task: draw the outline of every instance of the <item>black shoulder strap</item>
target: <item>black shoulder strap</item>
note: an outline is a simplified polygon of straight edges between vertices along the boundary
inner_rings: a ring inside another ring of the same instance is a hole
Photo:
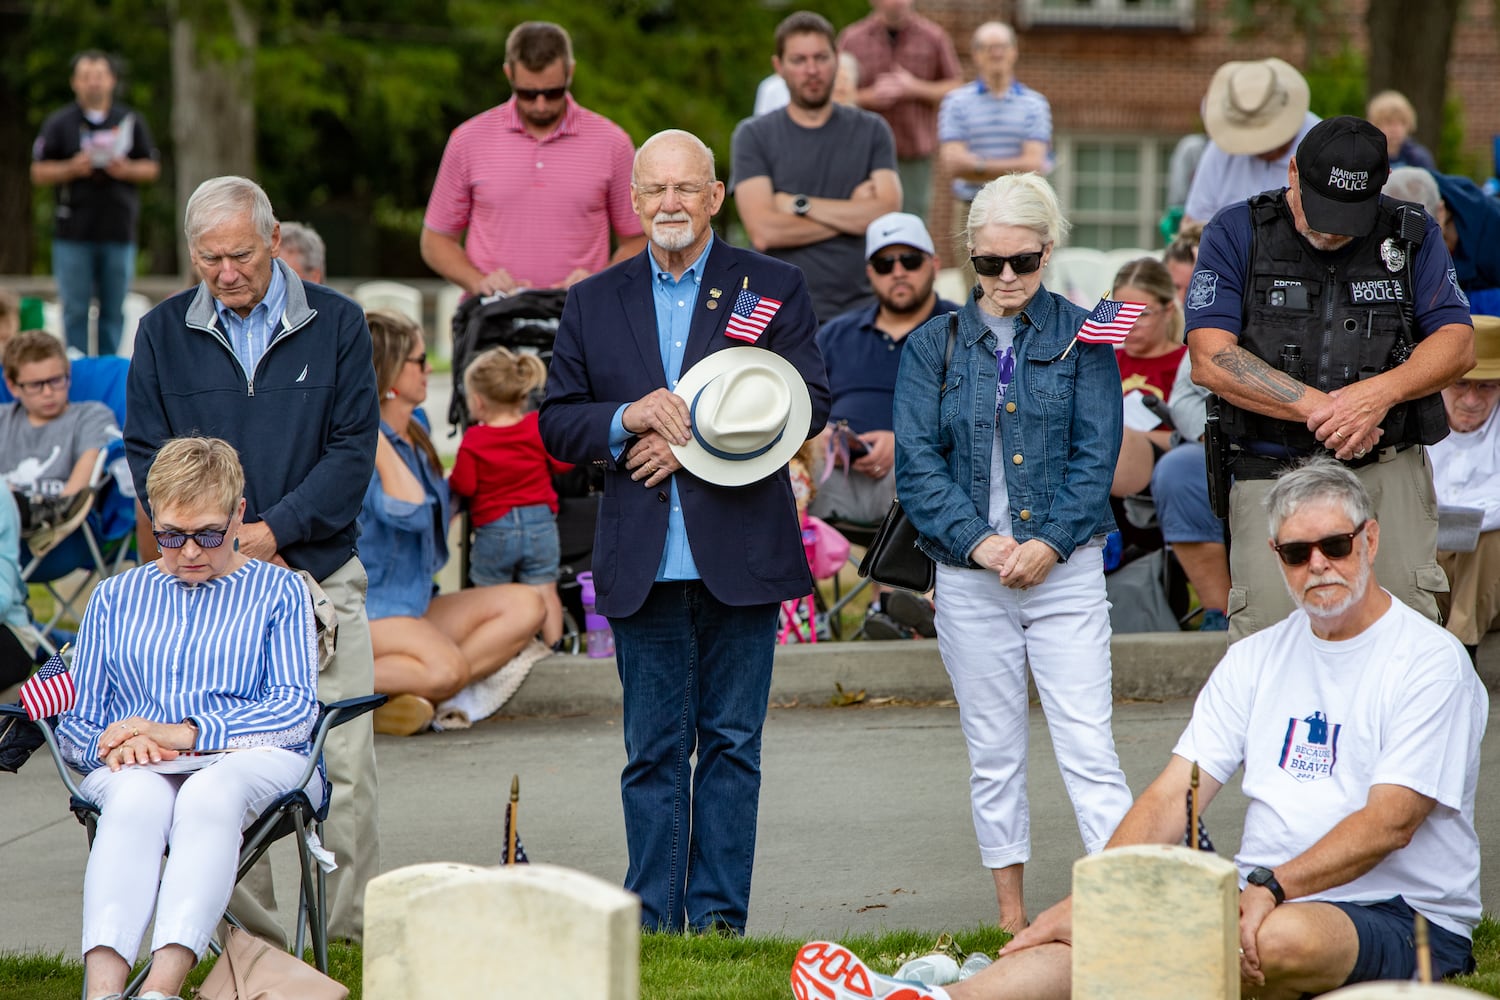
[[[946,378],[947,372],[955,346],[958,324],[958,312],[950,312],[948,316],[949,320],[941,383],[942,389],[946,390]]]

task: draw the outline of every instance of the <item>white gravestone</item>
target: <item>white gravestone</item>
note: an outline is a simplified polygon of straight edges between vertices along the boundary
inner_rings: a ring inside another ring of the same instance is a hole
[[[449,863],[430,863],[401,868],[368,883],[365,908],[363,995],[367,1000],[452,1000],[459,997],[547,997],[556,1000],[639,1000],[639,901],[636,896],[592,876],[561,867],[542,864],[489,868]]]
[[[1234,864],[1215,855],[1176,846],[1146,845],[1112,849],[1076,861],[1073,871],[1072,998],[1078,1000],[1238,1000],[1240,993],[1238,953],[1238,880]]]

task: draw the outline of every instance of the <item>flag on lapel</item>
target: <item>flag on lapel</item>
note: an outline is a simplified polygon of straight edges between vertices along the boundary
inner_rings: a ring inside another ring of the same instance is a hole
[[[60,653],[54,653],[31,678],[24,683],[20,690],[20,698],[30,719],[35,720],[54,716],[73,706],[76,699],[76,692],[71,675]]]
[[[1146,308],[1146,304],[1120,302],[1105,298],[1100,301],[1078,331],[1075,339],[1089,343],[1123,344],[1130,329]]]
[[[778,300],[756,294],[744,286],[737,294],[725,332],[726,336],[754,344],[764,331],[783,303]]]

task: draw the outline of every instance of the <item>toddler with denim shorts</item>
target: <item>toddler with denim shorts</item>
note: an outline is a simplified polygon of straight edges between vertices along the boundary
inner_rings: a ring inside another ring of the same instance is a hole
[[[522,410],[529,393],[545,384],[547,370],[540,358],[496,347],[473,357],[464,374],[465,398],[473,423],[465,433],[449,481],[451,492],[468,500],[473,531],[469,577],[476,586],[517,582],[537,588],[547,606],[541,636],[549,646],[558,642],[562,633],[562,609],[556,586],[559,570],[559,547],[556,519],[558,500],[550,475],[567,471],[573,466],[552,459],[545,450],[539,433],[537,413]]]

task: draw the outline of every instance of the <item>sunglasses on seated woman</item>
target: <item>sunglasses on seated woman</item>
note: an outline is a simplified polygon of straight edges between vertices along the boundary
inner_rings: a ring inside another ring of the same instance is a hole
[[[970,261],[976,272],[981,276],[994,277],[1000,276],[1008,263],[1015,275],[1024,275],[1034,273],[1042,266],[1043,250],[1010,256],[982,255],[971,256]]]
[[[185,532],[173,530],[153,530],[152,534],[158,546],[164,549],[178,549],[184,546],[190,538],[202,549],[215,549],[223,544],[228,530],[228,524],[222,529],[206,529],[195,532]]]
[[[1329,559],[1341,559],[1346,557],[1352,552],[1354,540],[1364,529],[1368,522],[1362,522],[1350,532],[1328,536],[1317,540],[1277,543],[1273,545],[1281,560],[1288,566],[1301,566],[1310,561],[1313,549],[1320,551]]]

